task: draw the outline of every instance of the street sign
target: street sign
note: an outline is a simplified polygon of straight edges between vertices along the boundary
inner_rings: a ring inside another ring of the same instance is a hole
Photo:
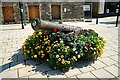
[[[86,11],[90,11],[90,5],[83,5],[83,10]]]
[[[87,22],[92,22],[92,3],[86,3],[83,5],[84,17],[84,21]]]

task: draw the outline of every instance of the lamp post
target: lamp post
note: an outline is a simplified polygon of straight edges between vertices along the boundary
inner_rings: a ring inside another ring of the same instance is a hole
[[[116,28],[118,24],[118,21],[120,13],[120,0],[118,3],[119,6],[117,15],[116,24]]]
[[[22,16],[23,10],[23,5],[20,1],[19,4],[19,6],[21,19],[22,29],[24,29],[23,20],[23,14]]]

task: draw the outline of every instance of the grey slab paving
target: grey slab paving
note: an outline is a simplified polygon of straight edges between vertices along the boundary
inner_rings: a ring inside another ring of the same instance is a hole
[[[91,72],[98,78],[114,78],[114,76],[110,74],[110,73],[103,69],[99,69]]]
[[[118,76],[118,72],[120,69],[114,65],[110,66],[109,66],[105,68],[103,68],[112,74],[117,77]]]
[[[63,73],[57,70],[54,70],[46,72],[48,76],[48,78],[67,78],[67,76]]]
[[[20,69],[18,69],[19,73],[19,77],[22,77],[31,75],[36,74],[35,69],[33,66],[28,66]]]
[[[22,62],[14,62],[10,63],[10,70],[14,69],[23,68],[25,67],[25,65],[24,61],[20,61]]]
[[[118,55],[116,55],[108,57],[110,58],[117,62],[120,62],[118,59]]]
[[[89,73],[86,73],[82,74],[76,76],[79,78],[96,78],[92,73],[88,72]]]
[[[92,66],[96,69],[102,68],[108,66],[106,65],[100,61],[96,60],[98,61],[96,61],[90,65]]]
[[[104,64],[109,65],[116,64],[117,62],[109,58],[100,58],[99,60],[103,62]]]
[[[82,73],[78,70],[80,69],[75,68],[70,70],[69,71],[69,72],[64,73],[68,76],[66,77],[71,77]]]
[[[18,75],[17,70],[12,70],[8,71],[5,71],[1,73],[3,79],[4,78],[18,78]]]
[[[82,70],[83,73],[88,72],[95,70],[93,67],[88,65],[88,66],[81,68],[79,68],[81,72]]]
[[[52,70],[49,65],[49,64],[43,61],[42,64],[38,65],[36,65],[36,72],[38,73],[42,73],[47,71],[51,71]]]
[[[47,78],[47,76],[45,75],[43,75],[40,73],[32,75],[29,76],[29,80],[33,80],[30,78]]]

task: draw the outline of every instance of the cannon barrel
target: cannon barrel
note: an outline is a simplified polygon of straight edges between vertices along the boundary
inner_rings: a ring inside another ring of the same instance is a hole
[[[31,24],[32,28],[36,31],[41,29],[46,30],[53,30],[53,28],[57,28],[55,29],[60,30],[64,32],[71,32],[76,31],[81,29],[81,27],[74,26],[62,24],[53,23],[48,21],[45,21],[41,19],[35,18],[36,19],[32,20]]]

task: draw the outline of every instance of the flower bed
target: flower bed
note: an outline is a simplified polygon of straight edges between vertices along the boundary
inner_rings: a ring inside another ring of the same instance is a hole
[[[74,36],[74,37],[71,41],[67,41],[67,34],[65,34],[62,32],[58,31],[58,33],[56,29],[54,29],[54,32],[42,30],[35,32],[25,40],[23,47],[23,51],[24,55],[25,55],[30,58],[39,59],[46,59],[50,65],[51,68],[54,69],[58,69],[65,72],[69,70],[75,62],[81,59],[84,60],[96,59],[97,58],[103,54],[103,50],[104,44],[107,42],[102,38],[104,37],[101,37],[94,31],[90,29],[88,30],[85,29],[80,31],[81,32],[78,36]]]

